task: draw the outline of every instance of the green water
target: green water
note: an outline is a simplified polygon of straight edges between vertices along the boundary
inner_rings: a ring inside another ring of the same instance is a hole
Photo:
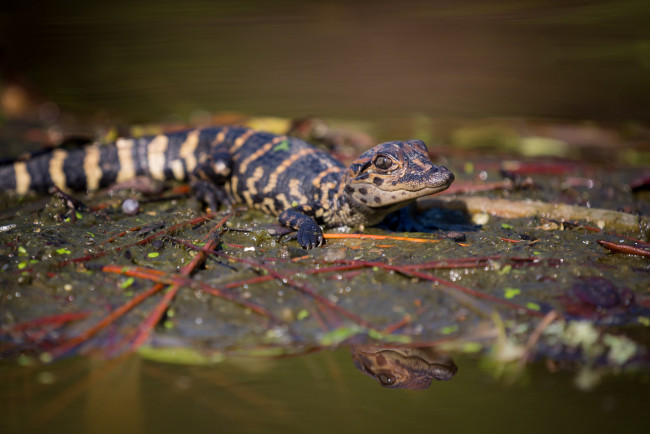
[[[35,432],[62,433],[83,432],[87,433],[228,432],[315,432],[465,432],[502,433],[595,432],[637,433],[646,432],[650,425],[647,409],[649,379],[625,378],[607,379],[591,393],[579,392],[572,384],[573,376],[561,373],[551,375],[542,367],[534,369],[517,384],[509,385],[478,368],[475,359],[457,359],[458,374],[448,382],[436,382],[426,391],[412,391],[384,389],[354,368],[348,349],[282,360],[249,360],[203,367],[166,365],[132,359],[120,365],[107,367],[102,363],[77,359],[39,368],[18,368],[5,364],[0,365],[0,426],[2,433]]]
[[[101,119],[108,117],[130,121],[187,119],[204,111],[237,110],[247,113],[281,116],[316,116],[373,119],[402,122],[417,112],[432,116],[467,116],[528,115],[607,120],[648,119],[650,95],[650,14],[646,1],[503,2],[474,0],[460,4],[445,1],[367,2],[328,1],[312,2],[288,0],[276,2],[244,1],[137,2],[117,1],[100,4],[76,1],[64,3],[41,1],[5,5],[0,38],[7,77],[15,78],[68,111]]]

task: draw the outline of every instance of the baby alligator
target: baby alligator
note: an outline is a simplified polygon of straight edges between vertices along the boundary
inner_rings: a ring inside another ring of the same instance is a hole
[[[446,190],[455,178],[447,168],[435,166],[430,160],[425,144],[420,140],[397,141],[380,144],[364,153],[347,168],[327,153],[298,139],[240,127],[211,127],[135,139],[120,139],[109,145],[92,145],[74,150],[56,149],[52,152],[0,167],[0,190],[11,190],[23,195],[30,190],[45,192],[54,185],[63,190],[94,190],[138,176],[148,176],[155,179],[192,180],[195,188],[211,206],[241,202],[278,217],[281,224],[297,231],[297,240],[301,247],[308,248],[323,245],[323,234],[319,224],[329,227],[345,226],[369,226],[377,224],[389,213],[403,207],[417,198]]]

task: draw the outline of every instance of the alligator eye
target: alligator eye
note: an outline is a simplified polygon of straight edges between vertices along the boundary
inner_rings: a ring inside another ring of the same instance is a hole
[[[377,168],[382,170],[386,170],[390,168],[393,164],[392,160],[389,158],[382,155],[380,155],[375,159],[374,163]]]
[[[394,384],[396,379],[393,375],[385,374],[380,374],[379,373],[378,378],[381,383],[381,384],[386,386]]]

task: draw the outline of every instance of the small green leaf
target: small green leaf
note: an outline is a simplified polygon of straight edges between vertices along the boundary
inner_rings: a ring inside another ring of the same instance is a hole
[[[410,336],[395,334],[385,334],[373,329],[368,329],[368,336],[375,340],[385,342],[393,342],[406,344],[411,342],[412,340]]]
[[[538,311],[541,309],[540,305],[537,304],[533,302],[528,302],[527,304],[526,302],[526,307],[529,309]]]
[[[351,326],[349,327],[341,327],[330,331],[324,335],[321,339],[321,344],[325,346],[333,345],[338,344],[351,337],[363,331],[363,329],[357,326]]]
[[[647,327],[650,327],[650,318],[648,317],[641,316],[637,318],[637,321],[641,324]]]
[[[512,266],[508,264],[501,268],[498,272],[499,275],[505,275],[510,273],[512,269]]]
[[[20,366],[33,366],[36,362],[34,358],[30,356],[23,354],[22,354],[18,357],[17,361]]]
[[[57,253],[62,255],[65,254],[71,254],[71,251],[65,248],[60,248],[56,250]]]
[[[274,152],[279,151],[288,151],[289,149],[289,143],[287,139],[285,139],[274,147],[272,151]]]
[[[75,217],[80,220],[84,217],[83,216],[80,212],[76,211],[75,213]]]
[[[303,309],[299,311],[296,317],[298,320],[302,320],[308,317],[309,317],[309,312],[305,309]]]
[[[462,351],[468,353],[476,353],[480,351],[482,347],[480,343],[476,342],[468,342],[463,345]]]
[[[22,270],[22,269],[26,268],[27,264],[27,262],[20,262],[18,265],[18,269]]]
[[[151,252],[146,255],[150,258],[155,258],[159,256],[159,253],[157,252]]]
[[[19,246],[18,248],[18,252],[19,256],[25,256],[27,255],[27,251],[23,246]]]
[[[134,279],[133,277],[129,277],[120,284],[121,288],[125,289],[129,287],[134,283]]]
[[[450,325],[442,328],[441,331],[442,334],[447,335],[451,334],[457,331],[458,329],[458,325]]]
[[[508,288],[504,288],[504,297],[507,299],[511,299],[520,294],[521,292],[521,290],[517,288],[516,288],[506,287]]]
[[[513,229],[513,226],[509,224],[505,223],[502,223],[501,226],[502,229]]]
[[[297,207],[299,205],[297,201],[293,201],[291,205],[293,207]]]
[[[141,346],[138,350],[139,355],[146,359],[164,363],[170,363],[188,365],[202,365],[218,363],[224,361],[225,357],[222,353],[202,353],[193,349],[185,347],[160,347],[155,348],[148,346]]]
[[[39,354],[39,359],[41,362],[42,363],[46,364],[52,362],[54,358],[53,357],[50,353],[46,352]]]

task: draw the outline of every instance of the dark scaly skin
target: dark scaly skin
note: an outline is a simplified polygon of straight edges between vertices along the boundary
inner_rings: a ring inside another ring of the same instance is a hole
[[[136,139],[121,139],[112,144],[101,146],[93,145],[71,151],[59,150],[24,161],[0,167],[0,189],[24,194],[31,190],[45,193],[52,184],[64,190],[93,190],[142,175],[161,180],[168,179],[191,180],[207,202],[214,205],[240,202],[277,216],[281,224],[296,230],[298,243],[305,249],[323,245],[323,235],[319,223],[328,227],[344,226],[369,226],[379,223],[387,214],[408,204],[419,197],[436,193],[448,188],[455,176],[447,169],[431,163],[425,144],[418,140],[383,143],[365,152],[347,168],[328,154],[298,139],[239,127],[213,127]]]

